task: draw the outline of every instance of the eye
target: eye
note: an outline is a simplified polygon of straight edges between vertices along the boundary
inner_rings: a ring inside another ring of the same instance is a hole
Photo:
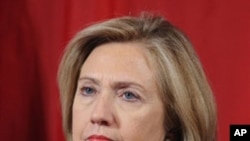
[[[140,98],[133,93],[134,92],[127,91],[123,93],[122,98],[128,101],[135,101],[139,99]]]
[[[93,95],[95,93],[95,89],[90,87],[83,87],[81,90],[82,94],[88,96]]]

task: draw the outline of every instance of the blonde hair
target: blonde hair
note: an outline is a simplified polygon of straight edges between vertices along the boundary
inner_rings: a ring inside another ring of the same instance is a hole
[[[62,111],[63,117],[63,125],[68,141],[71,140],[72,130],[72,107],[78,79],[81,66],[91,52],[99,45],[111,42],[135,42],[133,41],[144,43],[149,55],[149,59],[152,60],[156,74],[157,82],[160,90],[165,111],[165,122],[166,139],[174,141],[212,141],[216,140],[216,110],[212,92],[207,81],[198,58],[193,49],[191,44],[181,31],[176,28],[162,17],[148,14],[145,14],[139,17],[124,17],[113,19],[93,25],[79,32],[70,42],[66,49],[60,65],[58,76],[59,87],[61,96]]]

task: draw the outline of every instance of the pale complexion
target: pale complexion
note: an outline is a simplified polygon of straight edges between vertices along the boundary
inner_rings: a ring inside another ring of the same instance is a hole
[[[84,63],[81,69],[73,105],[73,125],[72,129],[73,141],[104,141],[104,136],[114,141],[163,141],[165,133],[163,125],[164,117],[163,103],[160,98],[159,90],[157,88],[156,82],[153,71],[154,68],[150,66],[150,63],[147,58],[146,51],[141,43],[107,43],[99,46],[95,48]]]

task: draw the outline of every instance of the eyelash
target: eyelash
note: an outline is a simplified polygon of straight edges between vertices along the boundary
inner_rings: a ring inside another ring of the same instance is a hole
[[[90,96],[96,93],[96,90],[94,88],[90,87],[84,87],[82,88],[81,89],[81,94],[85,96]],[[90,89],[91,93],[92,94],[87,94],[90,92],[85,92],[88,90],[89,91]]]
[[[139,96],[130,91],[126,91],[122,93],[121,97],[125,100],[131,102],[133,102],[138,100],[141,98]],[[132,95],[133,98],[128,98],[124,97],[127,95],[125,94],[129,94]]]
[[[139,96],[133,92],[129,91],[124,91],[121,95],[122,99],[124,99],[126,101],[130,102],[134,102],[140,99],[140,96]],[[82,87],[80,90],[82,95],[87,96],[91,96],[95,94],[96,92],[96,90],[94,88],[90,87]],[[127,93],[128,94],[131,96],[133,97],[131,98],[126,98]],[[86,91],[91,91],[90,95],[89,92]]]

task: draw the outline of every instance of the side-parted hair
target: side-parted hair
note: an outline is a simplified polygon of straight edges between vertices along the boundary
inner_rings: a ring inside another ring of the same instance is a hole
[[[166,134],[166,140],[177,141],[216,141],[216,135],[217,122],[216,113],[216,108],[212,92],[208,83],[200,62],[190,42],[184,34],[161,16],[159,16],[148,14],[143,14],[139,17],[130,17],[130,16],[113,19],[90,26],[81,31],[71,40],[66,49],[59,68],[58,79],[61,99],[64,131],[68,141],[71,141],[72,131],[72,108],[73,102],[81,67],[88,56],[97,46],[107,43],[116,42],[122,43],[129,42],[136,42],[143,43],[148,53],[149,60],[153,62],[156,80],[161,94],[161,98],[164,105],[165,115],[164,120],[164,126]]]

